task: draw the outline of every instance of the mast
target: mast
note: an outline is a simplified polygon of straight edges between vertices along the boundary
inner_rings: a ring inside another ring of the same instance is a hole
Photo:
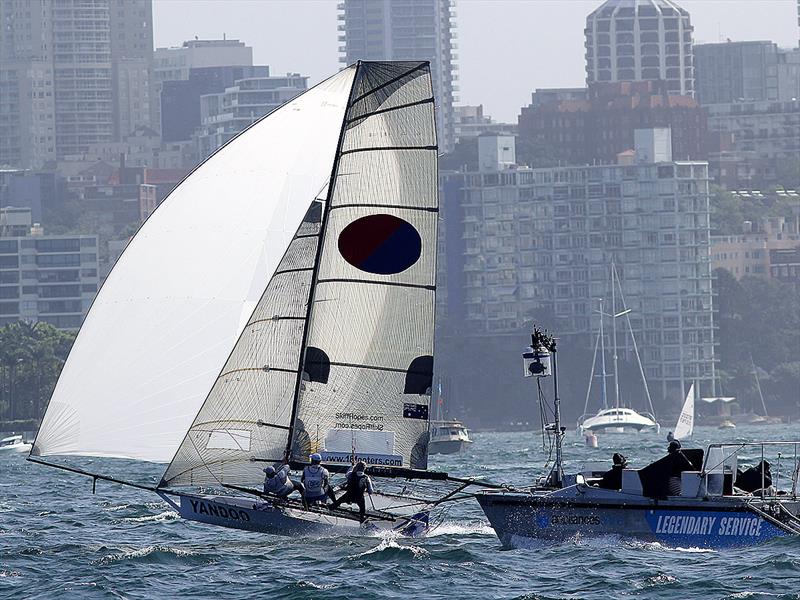
[[[615,399],[615,406],[618,410],[620,406],[619,383],[618,362],[618,354],[616,330],[616,319],[617,315],[616,310],[615,280],[616,272],[615,264],[612,260],[611,267],[611,281],[612,303],[611,311],[612,319],[612,339],[613,361],[614,377]]]
[[[555,475],[553,483],[560,488],[563,481],[562,439],[564,434],[564,428],[561,427],[560,406],[560,399],[558,393],[557,362],[556,340],[552,338],[551,345],[553,372],[554,410],[554,420],[556,455],[554,470]]]
[[[603,307],[604,301],[601,297],[599,300],[600,305],[600,309],[599,313],[600,317],[600,321],[599,334],[601,347],[602,391],[603,410],[608,408],[607,395],[607,384],[606,380],[607,376],[605,357],[606,353],[604,337],[604,330],[603,325],[605,313],[604,314]]]
[[[346,128],[348,110],[353,100],[353,95],[361,69],[361,60],[356,62],[356,71],[353,77],[338,137],[337,146],[331,170],[325,204],[322,211],[318,241],[316,250],[309,293],[308,303],[300,348],[298,367],[285,453],[285,459],[289,460],[294,439],[297,412],[302,382],[303,369],[304,365],[312,312],[316,296],[316,288],[324,243],[326,229],[329,218],[331,201],[332,201]]]
[[[758,373],[751,353],[750,355],[751,365],[753,374],[755,379],[757,389],[761,403],[764,416],[768,416],[767,410],[758,375]]]

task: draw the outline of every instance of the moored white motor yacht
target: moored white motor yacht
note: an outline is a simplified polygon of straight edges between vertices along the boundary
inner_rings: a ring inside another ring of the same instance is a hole
[[[468,430],[459,420],[442,420],[431,422],[430,433],[430,438],[428,449],[428,454],[452,454],[464,451],[469,445],[473,443],[469,436]]]
[[[31,448],[31,444],[25,442],[22,435],[16,434],[4,438],[0,440],[0,452],[28,452]]]

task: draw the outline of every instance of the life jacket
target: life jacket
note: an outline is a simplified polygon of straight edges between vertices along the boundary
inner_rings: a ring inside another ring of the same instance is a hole
[[[288,476],[289,470],[289,465],[284,465],[283,467],[279,468],[274,476],[266,478],[264,484],[264,491],[278,495],[286,495],[293,491],[294,487]]]
[[[363,495],[364,491],[367,488],[366,473],[359,473],[355,471],[350,471],[347,477],[346,492],[352,496]]]
[[[318,497],[325,495],[325,484],[329,477],[328,471],[324,467],[317,465],[311,465],[304,468],[302,480],[306,489],[306,495],[309,497]]]

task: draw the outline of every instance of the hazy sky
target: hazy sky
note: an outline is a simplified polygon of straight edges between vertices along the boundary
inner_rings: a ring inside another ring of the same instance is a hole
[[[538,87],[569,87],[583,85],[585,75],[583,37],[586,14],[601,4],[601,0],[459,0],[456,4],[459,104],[483,104],[486,113],[498,120],[516,122],[520,107],[529,103],[531,92]],[[227,37],[240,39],[254,48],[254,63],[270,65],[272,73],[297,72],[310,76],[312,85],[339,69],[336,0],[154,0],[154,35],[156,47],[175,46],[196,36],[202,39]],[[679,0],[679,4],[690,12],[697,42],[767,39],[787,48],[798,44],[797,0]]]

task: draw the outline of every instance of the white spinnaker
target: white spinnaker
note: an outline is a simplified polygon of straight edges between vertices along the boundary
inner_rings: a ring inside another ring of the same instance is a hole
[[[690,387],[680,414],[673,434],[675,439],[685,439],[691,436],[693,432],[694,416],[694,383]]]
[[[61,373],[31,453],[35,455],[87,455],[138,459],[161,462],[171,460],[317,193],[327,184],[355,71],[353,66],[328,79],[259,121],[203,163],[171,193],[128,245],[95,300]]]

